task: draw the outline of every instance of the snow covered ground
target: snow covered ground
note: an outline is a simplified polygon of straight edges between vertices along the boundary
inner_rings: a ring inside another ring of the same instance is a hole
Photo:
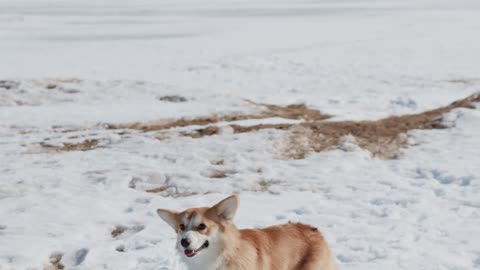
[[[196,139],[182,136],[177,133],[194,127],[175,128],[165,132],[106,129],[105,124],[123,124],[235,113],[256,113],[260,109],[244,100],[283,105],[302,103],[334,117],[325,121],[378,119],[391,115],[416,113],[446,105],[480,90],[480,4],[476,1],[354,1],[252,1],[152,1],[0,0],[0,270],[42,269],[53,253],[63,254],[62,263],[69,269],[182,269],[174,250],[175,233],[155,215],[158,207],[177,209],[211,204],[232,193],[239,193],[241,204],[236,220],[239,227],[261,227],[290,220],[305,222],[319,227],[331,244],[341,269],[480,269],[480,110],[463,108],[452,111],[443,120],[450,128],[438,130],[416,130],[409,133],[413,146],[401,150],[400,159],[382,160],[357,147],[308,154],[304,159],[286,160],[279,151],[285,147],[287,131],[269,129],[235,135],[227,129],[219,134]],[[56,151],[54,147],[96,139],[100,143],[89,151]],[[303,120],[268,118],[242,121],[244,125],[259,123],[297,123]],[[159,99],[169,95],[183,96],[186,102],[167,102]],[[110,233],[117,228],[125,231],[114,238]],[[161,193],[144,192],[165,186]]]

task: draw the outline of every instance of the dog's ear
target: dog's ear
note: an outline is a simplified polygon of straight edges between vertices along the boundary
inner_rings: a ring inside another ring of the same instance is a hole
[[[177,223],[176,220],[177,212],[169,210],[163,209],[157,209],[157,214],[168,224],[175,230],[176,230]]]
[[[216,214],[221,218],[227,220],[232,220],[235,214],[238,207],[238,198],[235,194],[223,200],[212,207],[209,209],[215,211]]]

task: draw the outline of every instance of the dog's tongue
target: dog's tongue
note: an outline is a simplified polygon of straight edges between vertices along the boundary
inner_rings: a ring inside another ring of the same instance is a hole
[[[185,249],[184,252],[185,255],[188,256],[192,256],[194,252],[194,251],[189,249]]]

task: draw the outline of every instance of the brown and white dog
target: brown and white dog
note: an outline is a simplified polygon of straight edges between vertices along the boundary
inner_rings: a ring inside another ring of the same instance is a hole
[[[210,207],[192,208],[179,212],[162,209],[157,210],[158,215],[172,227],[177,233],[177,248],[182,253],[181,257],[189,269],[204,270],[319,270],[332,270],[336,269],[334,258],[324,238],[318,229],[301,223],[291,223],[273,226],[262,229],[245,229],[239,230],[232,221],[238,206],[238,197],[233,195]]]

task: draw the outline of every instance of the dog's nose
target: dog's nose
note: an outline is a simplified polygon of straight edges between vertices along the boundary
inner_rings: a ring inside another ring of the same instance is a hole
[[[180,243],[181,243],[181,245],[185,248],[187,248],[188,247],[190,243],[188,239],[184,238],[183,238]]]

